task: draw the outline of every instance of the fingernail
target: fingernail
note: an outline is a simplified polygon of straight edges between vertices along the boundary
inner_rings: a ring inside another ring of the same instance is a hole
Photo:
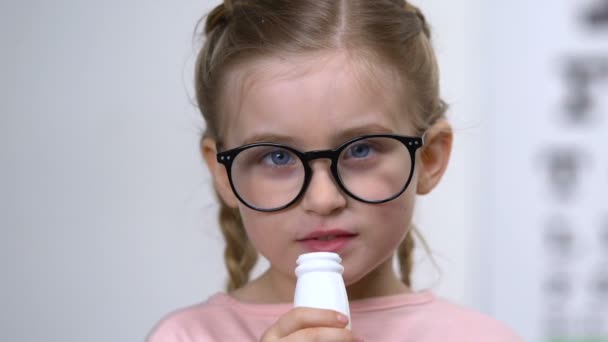
[[[348,317],[342,314],[338,314],[337,316],[337,320],[342,323],[348,323],[349,320]]]
[[[355,337],[354,341],[357,342],[364,342],[364,340],[363,339],[359,337]]]

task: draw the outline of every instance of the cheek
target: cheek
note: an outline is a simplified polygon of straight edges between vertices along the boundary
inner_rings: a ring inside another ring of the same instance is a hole
[[[408,232],[411,221],[415,200],[415,194],[411,191],[407,191],[403,195],[392,201],[378,205],[366,205],[365,208],[359,208],[359,212],[358,217],[365,222],[361,227],[362,229],[361,244],[358,252],[353,253],[352,257],[347,259],[345,266],[345,272],[344,277],[348,284],[352,284],[358,281],[372,270],[393,256],[399,245]]]
[[[243,206],[239,207],[242,219],[245,225],[245,229],[249,238],[260,253],[265,257],[272,260],[273,256],[281,253],[281,248],[285,247],[287,242],[291,241],[292,237],[284,226],[287,221],[281,213],[269,213],[259,212]]]
[[[376,224],[383,225],[388,229],[392,231],[397,230],[402,230],[409,228],[415,204],[415,192],[412,188],[408,188],[404,194],[397,198],[389,202],[376,206],[375,208],[371,208],[369,215]]]
[[[262,215],[263,213],[252,210],[239,204],[239,209],[241,216],[243,224],[244,222],[245,229],[249,237],[254,243],[257,247],[259,241],[264,241],[263,236],[268,234],[271,229],[269,226],[271,223],[267,216]]]

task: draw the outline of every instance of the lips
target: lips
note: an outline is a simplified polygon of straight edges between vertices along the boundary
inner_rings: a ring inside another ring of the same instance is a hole
[[[337,229],[330,230],[318,230],[311,233],[301,239],[297,240],[304,248],[311,252],[338,252],[346,247],[351,241],[357,237],[357,234],[345,230]]]

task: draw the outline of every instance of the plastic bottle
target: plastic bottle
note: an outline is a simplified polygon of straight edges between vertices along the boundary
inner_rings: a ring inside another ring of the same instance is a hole
[[[341,259],[338,254],[329,252],[315,252],[300,255],[297,260],[297,266],[295,270],[297,277],[297,281],[294,299],[294,307],[309,307],[334,310],[346,315],[349,319],[347,329],[351,328],[349,305],[344,281],[342,276],[344,269],[340,263]]]

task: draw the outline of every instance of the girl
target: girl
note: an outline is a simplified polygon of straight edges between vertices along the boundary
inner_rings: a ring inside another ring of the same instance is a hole
[[[416,195],[427,194],[437,185],[447,166],[452,143],[452,132],[444,117],[447,105],[439,98],[438,71],[426,20],[417,8],[401,0],[244,0],[223,2],[207,16],[205,28],[206,42],[197,59],[196,78],[197,99],[208,128],[201,140],[201,151],[212,175],[221,206],[219,219],[226,242],[225,259],[230,279],[226,293],[218,293],[205,302],[169,315],[152,332],[148,341],[360,341],[519,341],[515,334],[495,320],[444,301],[427,292],[413,292],[410,288],[414,230],[410,228]],[[351,303],[352,331],[345,329],[347,318],[334,311],[291,307],[295,284],[295,261],[300,254],[317,251],[338,252],[343,260],[345,282]],[[259,253],[268,259],[270,266],[258,279],[248,280]],[[400,275],[393,268],[393,256],[398,255]]]

